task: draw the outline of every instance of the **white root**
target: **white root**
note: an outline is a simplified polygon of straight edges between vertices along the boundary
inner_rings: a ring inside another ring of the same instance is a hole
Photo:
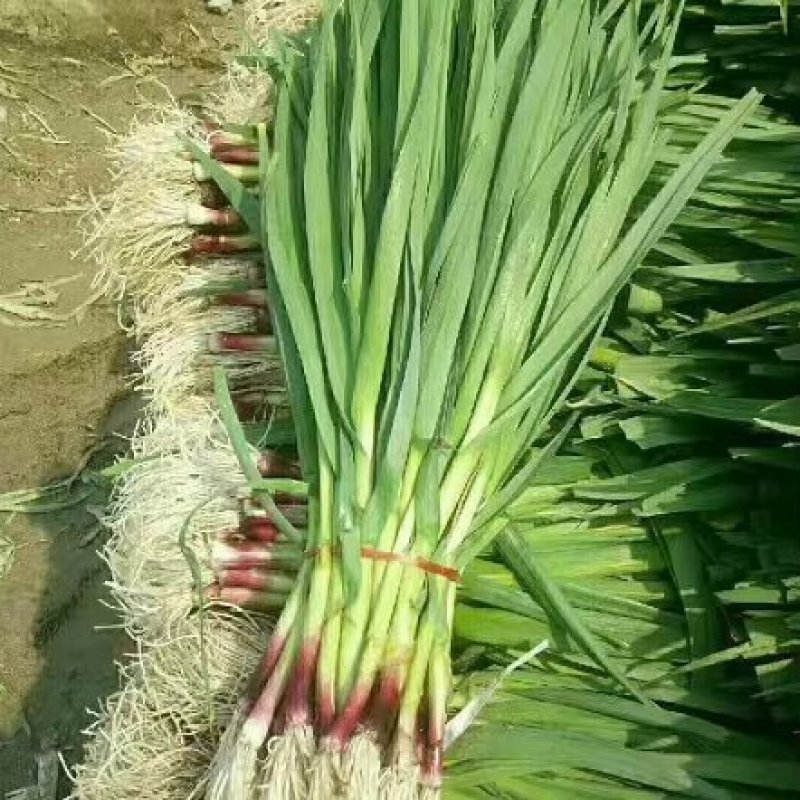
[[[341,789],[343,784],[341,754],[331,749],[327,749],[323,746],[311,759],[308,774],[308,788],[307,797],[311,800],[333,800],[343,797]]]
[[[266,759],[262,764],[257,797],[261,800],[309,800],[309,776],[316,747],[313,730],[306,726],[295,726],[282,735],[274,737],[268,742]]]
[[[211,95],[211,102],[207,104],[209,113],[217,124],[231,124],[248,125],[271,121],[272,111],[273,82],[268,74],[261,70],[255,70],[235,62],[231,62],[228,67],[217,88]]]
[[[231,387],[263,391],[270,378],[276,388],[282,385],[280,361],[274,354],[241,352],[214,354],[209,353],[209,337],[215,333],[253,333],[256,329],[257,315],[254,309],[237,307],[209,306],[204,299],[195,297],[178,301],[157,320],[154,311],[149,314],[150,335],[144,340],[134,358],[142,377],[142,385],[155,413],[170,413],[172,408],[183,404],[189,397],[209,393],[212,383],[212,366],[224,364]]]
[[[76,770],[76,781],[72,797],[76,800],[183,800],[202,796],[205,776],[219,741],[220,732],[233,716],[237,701],[249,674],[259,660],[269,634],[262,619],[241,614],[223,614],[208,618],[202,639],[207,657],[203,662],[198,618],[182,621],[156,646],[143,649],[121,671],[124,689],[108,701],[89,730],[84,761]]]
[[[118,301],[127,293],[157,297],[177,282],[189,267],[179,259],[187,250],[194,233],[188,217],[189,209],[200,203],[201,193],[185,141],[190,140],[207,150],[209,135],[195,115],[173,104],[151,110],[151,121],[135,121],[128,134],[115,138],[110,149],[114,187],[83,220],[87,251],[99,265],[95,284]],[[271,99],[271,79],[262,71],[256,72],[232,62],[208,104],[209,116],[219,123],[255,124],[268,118]]]
[[[198,599],[194,570],[200,569],[204,582],[212,580],[210,545],[218,534],[238,527],[238,497],[246,492],[246,482],[240,471],[237,459],[218,420],[208,407],[198,402],[152,422],[133,438],[134,463],[118,482],[112,499],[108,521],[112,534],[104,552],[111,571],[110,586],[127,628],[147,641],[158,638],[191,612]],[[185,558],[187,549],[195,558],[194,564]],[[185,534],[182,550],[181,535]]]
[[[272,102],[274,86],[270,76],[262,70],[253,70],[239,64],[231,63],[214,98],[214,113],[217,120],[242,124],[271,123],[273,114]],[[321,3],[317,0],[248,0],[245,6],[245,28],[248,38],[259,47],[266,46],[272,32],[296,33],[308,27],[321,13]]]
[[[99,202],[88,223],[87,248],[98,265],[95,284],[110,296],[118,300],[127,292],[141,290],[146,287],[151,293],[157,293],[165,278],[165,273],[174,273],[177,260],[187,250],[194,231],[186,223],[184,210],[187,203],[198,201],[199,191],[189,175],[187,180],[168,187],[158,186],[151,176],[132,177],[119,185],[112,195]]]
[[[346,788],[344,795],[347,800],[379,800],[379,792],[381,773],[381,753],[374,735],[364,731],[359,731],[348,745],[344,753],[343,766],[344,784]]]
[[[272,31],[280,31],[286,33],[296,33],[308,27],[314,20],[318,19],[321,13],[322,3],[318,0],[248,0],[245,7],[245,21],[246,31],[253,41],[262,46],[266,44]]]
[[[203,796],[206,800],[225,800],[228,796],[229,778],[243,724],[247,716],[248,705],[246,701],[240,698],[234,707],[228,723],[219,741],[214,755],[207,768],[207,774],[204,781],[205,787],[205,792]]]
[[[118,300],[127,290],[149,284],[160,285],[163,275],[174,270],[176,259],[186,250],[193,232],[186,219],[187,205],[198,203],[201,192],[192,175],[192,163],[188,159],[182,137],[187,137],[202,145],[206,143],[198,121],[192,114],[172,105],[153,110],[152,121],[134,123],[129,133],[114,140],[110,154],[113,166],[114,189],[82,220],[87,239],[86,248],[99,265],[95,284]]]
[[[258,725],[249,720],[245,720],[244,707],[240,705],[221,741],[209,770],[205,800],[252,800],[259,792],[259,752],[267,733]]]
[[[149,306],[155,316],[167,314],[170,305],[191,295],[207,290],[210,285],[215,285],[227,281],[259,281],[257,264],[250,260],[233,257],[224,258],[220,257],[209,261],[199,261],[189,264],[181,272],[177,281],[162,294],[150,299]]]
[[[148,291],[137,292],[134,298],[133,317],[137,337],[141,339],[172,327],[179,331],[186,324],[183,320],[187,317],[191,319],[207,310],[207,302],[202,296],[212,289],[232,281],[249,283],[254,278],[255,266],[251,260],[232,258],[220,258],[181,265],[172,270],[162,283],[158,292]]]
[[[178,623],[166,633],[162,641],[152,644],[141,651],[139,658],[126,668],[125,673],[130,680],[144,687],[152,705],[159,712],[180,719],[183,732],[196,736],[207,736],[212,725],[217,735],[231,724],[239,695],[259,662],[268,638],[267,626],[262,618],[234,612],[223,613],[218,611],[202,620],[196,615]]]
[[[146,691],[130,682],[123,690],[108,701],[95,724],[89,729],[84,761],[77,769],[73,797],[77,800],[139,800],[175,800],[189,795],[206,756],[198,744],[186,740],[175,718],[154,713]]]
[[[140,174],[157,170],[162,181],[181,181],[187,172],[186,148],[182,136],[204,144],[205,138],[200,121],[191,111],[180,108],[175,100],[165,105],[146,107],[147,120],[135,119],[127,133],[114,138],[109,151],[114,177],[119,180],[133,173]]]
[[[420,774],[418,767],[395,766],[384,769],[380,777],[379,792],[379,800],[418,800],[420,788],[419,780]]]

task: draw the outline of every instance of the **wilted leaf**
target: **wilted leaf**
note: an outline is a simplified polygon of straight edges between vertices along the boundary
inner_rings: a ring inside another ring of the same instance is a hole
[[[23,283],[19,290],[0,296],[0,323],[17,327],[22,327],[39,324],[60,324],[73,318],[83,310],[83,305],[66,315],[52,310],[59,300],[60,295],[58,288],[79,279],[79,274],[51,281],[35,281]]]
[[[0,579],[6,576],[10,570],[13,564],[16,548],[13,542],[5,536],[0,536]]]

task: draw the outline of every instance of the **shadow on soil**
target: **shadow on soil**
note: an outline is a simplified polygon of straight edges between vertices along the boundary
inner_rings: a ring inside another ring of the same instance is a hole
[[[125,396],[112,402],[99,420],[91,420],[92,442],[78,464],[66,462],[58,451],[54,451],[40,485],[46,486],[75,477],[70,493],[58,497],[49,509],[46,501],[39,513],[12,515],[5,528],[8,538],[18,544],[12,569],[0,583],[0,596],[13,597],[23,598],[31,591],[29,569],[39,572],[37,583],[42,587],[30,635],[37,659],[37,678],[24,697],[11,698],[5,715],[13,727],[0,735],[0,799],[14,790],[37,784],[38,757],[60,751],[68,765],[80,761],[83,741],[82,733],[102,703],[118,686],[116,663],[129,649],[129,641],[118,627],[118,615],[108,606],[107,569],[99,555],[108,533],[100,522],[108,497],[109,483],[96,474],[124,452],[138,412],[137,397]],[[37,566],[34,554],[25,557],[30,545],[45,547],[48,555]],[[61,770],[57,798],[68,796],[70,780]],[[125,368],[124,340],[120,337],[116,357],[120,374]],[[77,377],[81,375],[80,365],[71,365]],[[13,658],[13,653],[6,653],[2,659]]]

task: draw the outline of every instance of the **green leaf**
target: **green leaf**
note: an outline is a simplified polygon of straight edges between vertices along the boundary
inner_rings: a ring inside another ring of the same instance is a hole
[[[707,322],[689,331],[686,335],[696,335],[720,330],[731,327],[750,324],[768,318],[776,319],[788,314],[800,311],[800,289],[786,292],[754,305],[728,314],[716,314]]]
[[[692,526],[669,520],[653,525],[667,554],[670,568],[685,613],[692,658],[701,659],[722,649],[726,644],[722,617],[716,603],[705,568],[701,550],[696,540],[699,532]],[[694,675],[694,685],[712,688],[721,678],[721,673],[714,669],[707,669]]]
[[[762,399],[744,398],[717,396],[712,392],[707,390],[685,390],[663,398],[663,404],[669,408],[688,414],[733,422],[753,423],[758,416],[769,404]]]
[[[650,274],[680,279],[730,284],[754,284],[793,283],[800,282],[800,259],[774,259],[755,261],[736,261],[720,263],[682,265],[646,269]]]
[[[602,743],[594,737],[521,728],[510,731],[502,725],[487,725],[480,727],[456,744],[450,758],[449,774],[451,782],[482,782],[506,775],[521,775],[546,772],[572,767],[596,772],[644,787],[650,787],[678,793],[682,796],[710,800],[729,800],[730,796],[726,790],[714,786],[693,774],[690,757],[649,753]]]
[[[280,153],[271,164],[269,172],[265,174],[263,184],[265,231],[270,231],[266,241],[271,259],[270,267],[281,306],[285,309],[285,320],[291,331],[291,342],[285,329],[281,337],[283,350],[296,351],[297,360],[285,357],[285,363],[290,374],[290,386],[295,385],[302,394],[307,394],[314,416],[314,428],[332,463],[336,463],[336,434],[326,381],[322,347],[313,303],[304,273],[304,247],[302,243],[300,212],[296,207],[298,186],[293,162],[297,155],[293,148],[295,143],[289,99],[284,93],[279,101],[276,113],[276,144]],[[299,374],[293,381],[291,373],[296,372],[295,364],[303,370],[303,386],[300,390]],[[311,430],[303,436],[304,443],[310,436]],[[310,445],[306,445],[306,451],[311,451]]]
[[[219,409],[220,418],[225,428],[237,457],[239,465],[253,492],[258,496],[278,528],[287,538],[299,544],[303,543],[304,539],[275,504],[270,490],[260,475],[252,449],[236,413],[224,369],[216,366],[213,374],[215,398]]]
[[[352,373],[352,355],[349,345],[351,340],[344,294],[342,290],[343,274],[337,232],[340,226],[335,209],[339,192],[330,168],[332,147],[329,143],[333,133],[329,128],[330,103],[336,99],[332,90],[334,81],[333,48],[333,17],[327,16],[319,39],[321,44],[316,55],[314,85],[309,114],[304,173],[305,227],[308,249],[308,264],[327,380],[343,425],[348,426]]]
[[[755,421],[758,425],[792,436],[800,436],[800,395],[780,402],[768,405],[760,410]]]
[[[732,468],[731,464],[725,460],[709,459],[688,459],[676,461],[630,473],[602,479],[597,479],[579,483],[572,488],[572,492],[578,497],[600,500],[633,500],[657,493],[674,486],[683,487],[690,483],[730,472]]]
[[[760,95],[753,91],[733,108],[717,125],[676,172],[643,214],[641,214],[609,258],[562,313],[505,390],[505,400],[500,414],[489,430],[495,429],[519,411],[521,406],[530,400],[540,379],[551,369],[580,346],[583,340],[575,337],[575,331],[592,330],[624,282],[632,273],[646,253],[674,219],[722,150],[760,102]]]
[[[535,554],[527,548],[513,525],[509,525],[497,540],[495,546],[510,570],[515,574],[521,585],[547,612],[553,622],[563,627],[581,648],[603,669],[643,703],[650,702],[635,685],[612,664],[599,644],[564,596],[561,590],[538,565]]]

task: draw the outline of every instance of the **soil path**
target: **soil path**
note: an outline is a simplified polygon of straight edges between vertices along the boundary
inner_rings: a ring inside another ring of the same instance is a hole
[[[179,97],[200,96],[219,71],[222,51],[238,37],[238,19],[213,17],[204,11],[202,0],[73,2],[14,0],[0,9],[0,298],[33,281],[69,280],[57,287],[56,313],[67,313],[91,297],[93,268],[80,251],[79,221],[94,194],[102,194],[109,178],[104,154],[108,132],[125,130],[141,101],[158,102],[170,92]],[[91,501],[63,511],[32,515],[4,515],[0,498],[0,794],[35,782],[37,752],[61,748],[68,760],[79,755],[79,731],[90,721],[85,709],[94,708],[116,685],[113,658],[122,654],[124,639],[114,628],[115,616],[101,605],[105,573],[95,552],[102,539]],[[125,385],[125,345],[113,308],[101,300],[62,326],[16,326],[12,318],[0,316],[0,493],[45,484],[70,475],[91,459],[107,459],[125,443],[117,434],[129,430],[135,413]],[[3,575],[3,557],[14,557]],[[169,7],[169,14],[154,13],[152,9]]]

